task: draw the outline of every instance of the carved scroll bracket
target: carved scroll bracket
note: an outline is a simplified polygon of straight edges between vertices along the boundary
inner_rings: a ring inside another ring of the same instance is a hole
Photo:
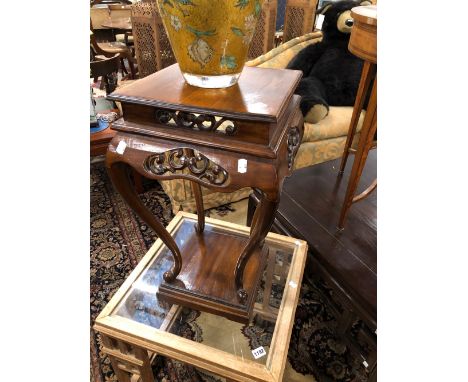
[[[207,132],[215,132],[223,133],[227,135],[235,135],[238,129],[235,121],[232,121],[224,117],[217,117],[213,115],[205,114],[197,114],[180,111],[174,111],[162,109],[157,109],[155,115],[156,121],[161,124],[172,127],[179,127],[192,129]],[[220,129],[221,125],[225,128]]]
[[[199,152],[195,152],[191,149],[177,148],[165,152],[152,155],[146,158],[144,165],[146,170],[156,175],[165,175],[167,172],[174,173],[178,170],[188,169],[192,175],[201,180],[204,179],[209,183],[215,185],[221,185],[225,183],[228,178],[228,172],[223,168],[210,160],[205,156]]]
[[[300,144],[300,133],[298,128],[294,127],[289,131],[288,136],[287,142],[288,160],[288,168],[291,169],[292,165],[293,165],[295,156],[298,148]]]

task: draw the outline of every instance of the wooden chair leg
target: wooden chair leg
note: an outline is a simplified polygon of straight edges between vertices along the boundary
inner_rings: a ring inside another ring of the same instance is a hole
[[[122,76],[124,77],[124,71],[127,76],[128,74],[128,72],[125,66],[124,59],[125,58],[121,57],[120,60],[122,72]]]
[[[341,162],[339,171],[341,175],[342,174],[346,165],[352,142],[354,137],[365,99],[369,89],[370,84],[373,78],[375,78],[376,69],[376,65],[366,61],[364,63],[360,81],[353,110],[352,116],[349,128]]]
[[[129,65],[130,71],[131,80],[136,78],[136,74],[134,65],[133,60],[131,56],[130,55],[127,59]]]

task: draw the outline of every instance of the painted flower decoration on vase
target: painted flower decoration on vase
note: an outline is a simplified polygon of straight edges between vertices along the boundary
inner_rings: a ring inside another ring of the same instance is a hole
[[[247,16],[246,15],[244,25],[246,32],[244,36],[243,37],[243,42],[245,45],[249,45],[253,37],[255,30],[256,24],[256,20],[253,14],[251,14]]]
[[[255,18],[253,14],[249,14],[251,15],[246,16],[244,21],[245,29],[250,32],[252,32],[255,30],[256,22]]]
[[[251,15],[246,16],[244,20],[244,25],[243,29],[241,28],[235,27],[231,27],[232,32],[236,35],[242,38],[242,41],[244,45],[249,46],[253,37],[255,31],[256,23],[256,19],[254,14],[249,14]]]
[[[235,56],[223,55],[221,58],[220,63],[221,67],[225,67],[229,69],[233,69],[237,67],[236,57]]]
[[[216,35],[216,29],[202,31],[187,25],[186,29],[195,35],[196,39],[188,47],[188,53],[192,60],[199,63],[203,67],[210,61],[213,55],[214,51],[206,41],[201,38],[201,36],[212,36]]]
[[[182,24],[180,20],[177,16],[173,15],[171,15],[171,24],[173,28],[177,31],[181,30]]]
[[[234,6],[239,8],[241,9],[245,8],[248,5],[249,1],[250,0],[238,0],[236,5]]]
[[[193,43],[188,46],[188,52],[192,60],[199,62],[202,67],[206,65],[211,59],[213,55],[213,50],[206,41],[198,37]]]
[[[249,34],[245,34],[242,39],[243,40],[243,44],[248,45],[250,45],[250,43],[253,37],[253,33],[247,33]]]

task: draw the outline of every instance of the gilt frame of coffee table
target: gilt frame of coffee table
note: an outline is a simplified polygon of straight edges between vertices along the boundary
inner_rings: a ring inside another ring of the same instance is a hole
[[[122,103],[123,117],[111,125],[118,132],[109,145],[106,157],[106,166],[114,185],[131,208],[152,228],[173,254],[175,264],[165,273],[158,294],[169,302],[220,315],[242,322],[248,322],[252,313],[256,290],[269,252],[263,241],[271,227],[278,204],[283,181],[291,172],[293,161],[303,135],[303,121],[299,106],[300,97],[293,94],[302,73],[297,71],[245,67],[238,84],[226,89],[205,89],[193,87],[185,83],[177,65],[173,65],[112,93],[108,98]],[[128,166],[147,178],[159,180],[184,179],[191,181],[197,207],[198,220],[193,235],[187,238],[192,243],[182,253],[171,235],[143,203],[134,189],[128,175]],[[250,238],[246,241],[234,236],[211,238],[204,235],[204,212],[201,186],[221,192],[231,192],[248,186],[260,190],[262,198],[253,218]]]

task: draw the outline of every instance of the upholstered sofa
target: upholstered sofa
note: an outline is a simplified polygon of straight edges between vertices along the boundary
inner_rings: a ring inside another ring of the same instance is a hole
[[[295,159],[294,168],[296,169],[335,159],[341,156],[343,151],[353,107],[335,107],[331,106],[328,115],[320,121],[314,123],[304,120],[304,136]],[[271,68],[285,68],[291,59],[302,49],[310,44],[314,44],[321,41],[322,36],[321,32],[314,32],[295,38],[285,43],[263,55],[249,62],[245,65]],[[162,186],[170,198],[174,213],[183,210],[192,212],[196,210],[195,201],[189,181],[180,180],[162,181]],[[215,207],[247,198],[251,191],[248,187],[229,194],[216,192],[203,188],[204,204],[206,209]],[[364,115],[364,111],[360,117],[355,138],[357,137],[361,128]]]

